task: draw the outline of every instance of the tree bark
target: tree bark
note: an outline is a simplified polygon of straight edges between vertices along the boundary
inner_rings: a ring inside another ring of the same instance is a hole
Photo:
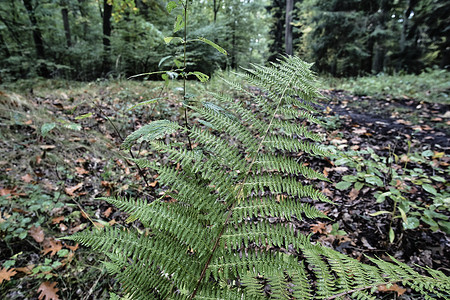
[[[37,21],[34,10],[32,6],[31,0],[23,0],[24,5],[27,11],[32,28],[33,39],[35,44],[36,53],[38,58],[45,59],[45,55],[44,44],[41,32],[39,27],[38,26]]]
[[[286,5],[285,26],[285,50],[286,54],[291,55],[293,54],[293,44],[292,27],[291,23],[292,21],[293,1],[294,0],[286,0]]]
[[[45,54],[44,43],[40,29],[37,23],[37,21],[34,8],[33,8],[31,0],[23,0],[24,5],[27,11],[28,16],[32,27],[32,33],[36,51],[37,58],[44,60],[45,58]],[[45,63],[40,63],[37,67],[37,74],[46,78],[50,77],[50,73]]]
[[[65,7],[61,9],[63,23],[65,34],[67,46],[69,48],[72,46],[71,37],[70,27],[68,13],[68,9]]]
[[[213,0],[213,19],[214,23],[216,23],[218,11],[220,10],[220,6],[221,0]]]
[[[111,38],[111,23],[112,9],[112,5],[108,4],[108,0],[104,0],[103,3],[103,51],[104,49],[103,58],[103,64],[102,69],[105,74],[109,72],[110,70],[110,61],[109,59],[111,47],[110,36]]]

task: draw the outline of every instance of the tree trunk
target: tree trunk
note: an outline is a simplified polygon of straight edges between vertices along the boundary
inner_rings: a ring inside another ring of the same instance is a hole
[[[291,23],[292,21],[293,1],[294,0],[286,0],[286,5],[285,26],[285,48],[286,54],[291,55],[293,54],[293,44],[292,27]]]
[[[220,8],[220,4],[221,0],[214,0],[213,3],[213,17],[214,23],[216,23],[217,17],[218,12]]]
[[[1,52],[0,53],[3,53],[5,58],[9,58],[10,56],[10,52],[4,39],[0,31],[0,48]]]
[[[236,54],[237,56],[236,45],[236,21],[233,21],[232,32],[232,41],[231,60],[231,68],[233,69],[237,69],[237,61]]]
[[[45,59],[45,55],[44,44],[41,32],[39,27],[38,26],[37,21],[34,10],[32,6],[31,0],[23,0],[24,5],[26,9],[32,26],[32,30],[33,38],[37,55],[38,58]]]
[[[70,27],[68,13],[68,9],[65,7],[61,9],[63,23],[65,34],[67,46],[69,48],[72,46],[71,37]]]
[[[32,27],[32,31],[37,57],[39,59],[45,59],[45,52],[43,38],[35,16],[35,12],[32,6],[31,0],[23,0],[24,5],[27,11],[28,16]],[[46,78],[50,77],[50,73],[45,64],[41,63],[37,68],[37,74]]]
[[[104,51],[103,56],[103,63],[102,68],[104,73],[107,74],[110,70],[110,61],[109,59],[111,47],[110,36],[111,38],[111,23],[112,9],[112,5],[109,5],[107,0],[103,0],[103,47]]]

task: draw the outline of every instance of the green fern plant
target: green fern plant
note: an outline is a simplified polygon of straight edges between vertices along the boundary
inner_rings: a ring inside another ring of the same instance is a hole
[[[392,263],[369,257],[371,264],[364,264],[336,251],[311,242],[309,238],[298,231],[295,224],[305,218],[327,218],[324,214],[312,205],[311,201],[332,202],[311,185],[303,184],[304,179],[328,180],[318,172],[306,166],[293,153],[302,153],[301,158],[325,155],[327,151],[321,143],[322,137],[308,130],[307,123],[320,123],[314,104],[319,95],[310,65],[295,57],[287,57],[272,66],[254,66],[241,75],[251,86],[259,87],[257,93],[238,82],[228,82],[230,86],[252,99],[247,101],[220,94],[211,94],[215,101],[205,101],[189,107],[207,126],[192,125],[188,128],[166,120],[154,121],[128,136],[122,147],[129,149],[135,143],[147,141],[153,151],[164,153],[169,157],[169,165],[140,159],[134,161],[142,168],[151,168],[159,174],[159,183],[171,189],[167,193],[172,200],[157,199],[151,202],[145,200],[117,197],[103,199],[130,214],[129,221],[140,220],[146,229],[143,233],[119,227],[80,232],[68,238],[108,254],[110,260],[104,264],[108,271],[121,282],[125,291],[135,299],[342,299],[346,296],[356,299],[374,299],[371,295],[381,285],[402,284],[422,294],[424,298],[447,297],[450,292],[450,279],[441,272],[427,268],[428,276],[421,275],[410,267],[392,258]],[[199,145],[193,149],[179,143],[166,143],[159,140],[169,134],[177,134],[183,138],[187,135],[192,143]]]

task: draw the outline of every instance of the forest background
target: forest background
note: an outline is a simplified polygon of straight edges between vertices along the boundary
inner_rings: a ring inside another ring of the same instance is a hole
[[[227,58],[205,44],[192,44],[187,48],[188,68],[210,74],[219,69],[232,69],[252,63],[266,63],[285,53],[298,55],[307,61],[314,62],[317,71],[335,76],[354,76],[358,75],[396,72],[419,73],[427,68],[448,68],[450,57],[450,3],[443,0],[383,0],[371,1],[349,0],[307,0],[303,1],[285,0],[203,0],[192,2],[189,18],[188,36],[195,38],[201,36],[217,43],[229,52]],[[0,9],[0,77],[3,82],[38,76],[46,78],[57,78],[86,81],[104,77],[120,78],[142,73],[171,69],[174,60],[182,55],[182,46],[164,43],[164,36],[170,36],[173,29],[173,16],[167,13],[165,0],[34,0],[12,1],[1,0]]]

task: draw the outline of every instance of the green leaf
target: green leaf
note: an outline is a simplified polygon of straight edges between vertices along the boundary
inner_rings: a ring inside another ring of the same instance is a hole
[[[422,186],[424,190],[434,195],[438,194],[437,193],[436,189],[431,185],[429,184],[423,184]]]
[[[389,237],[390,243],[394,243],[393,242],[395,238],[395,234],[393,228],[392,230],[392,226],[389,231]]]
[[[188,76],[191,75],[195,75],[200,81],[201,82],[207,82],[209,80],[209,76],[203,73],[198,71],[193,71],[195,72],[190,72],[186,75]]]
[[[91,111],[90,113],[84,114],[76,117],[75,120],[79,120],[87,118],[92,116],[93,115]]]
[[[130,149],[134,142],[140,143],[144,141],[149,141],[161,138],[168,134],[175,132],[176,130],[180,128],[178,124],[167,120],[158,120],[150,123],[140,128],[129,135],[123,142],[121,147],[124,149]]]
[[[377,212],[369,214],[371,216],[377,216],[383,214],[392,214],[392,212],[388,211],[377,211]]]
[[[163,99],[168,99],[165,97],[159,97],[161,98],[156,98],[144,101],[134,105],[128,109],[126,110],[129,111],[137,107],[149,104],[151,104]]]
[[[362,182],[357,182],[354,184],[354,188],[359,191],[360,189],[361,191],[361,189],[364,185],[364,183]]]
[[[182,16],[181,15],[177,15],[175,25],[174,23],[174,28],[173,32],[175,33],[184,28],[184,21]]]
[[[169,1],[167,4],[166,8],[169,14],[170,13],[171,13],[173,9],[174,9],[179,5],[174,1]]]
[[[172,58],[172,55],[168,55],[170,56],[166,56],[161,59],[158,64],[158,68],[162,67],[161,66],[167,59]],[[165,36],[164,41],[166,38]]]
[[[398,207],[399,211],[401,215],[402,220],[406,223],[408,223],[406,214],[404,210],[400,207]]]
[[[420,223],[419,219],[418,219],[414,217],[408,217],[406,221],[408,222],[402,222],[404,230],[405,229],[414,229],[418,227]]]
[[[227,55],[227,51],[215,43],[205,38],[201,37],[199,37],[198,40],[203,42],[211,46],[221,53],[225,55]]]
[[[80,124],[72,123],[67,123],[62,125],[64,126],[64,127],[72,130],[79,131],[81,130],[81,126]]]
[[[346,175],[342,177],[342,180],[349,182],[355,182],[359,179],[358,178],[357,176],[350,175]]]
[[[56,127],[56,123],[44,123],[41,127],[41,135],[44,137],[53,129]]]
[[[178,37],[164,37],[164,42],[167,44],[169,44],[172,40],[177,41],[183,42],[184,40],[182,38]]]
[[[439,226],[446,234],[450,234],[450,222],[446,221],[438,221]]]
[[[336,187],[337,189],[342,190],[348,189],[352,184],[351,182],[342,181],[338,183],[337,182]]]
[[[370,184],[378,186],[383,186],[383,182],[379,177],[375,176],[369,176],[365,178],[365,181]]]
[[[444,182],[442,183],[446,182],[445,178],[438,176],[434,175],[436,176],[433,176],[429,177],[435,181],[440,182]]]
[[[422,156],[426,157],[430,157],[434,155],[434,152],[431,150],[427,150],[423,152],[422,151]]]

